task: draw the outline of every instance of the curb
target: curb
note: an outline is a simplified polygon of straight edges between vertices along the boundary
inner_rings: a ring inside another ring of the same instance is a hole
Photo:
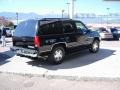
[[[39,77],[49,79],[63,79],[73,81],[120,81],[120,78],[118,77],[113,78],[109,77],[105,78],[107,77],[86,77],[82,76],[84,77],[74,76],[67,76],[53,75],[45,75],[47,74],[47,70],[44,74],[34,74],[26,73],[22,73],[8,72],[4,72],[0,71],[0,74],[4,74],[17,75],[31,77]]]

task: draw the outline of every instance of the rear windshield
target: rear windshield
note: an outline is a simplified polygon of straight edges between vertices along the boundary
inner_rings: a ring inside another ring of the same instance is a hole
[[[14,36],[29,36],[34,37],[35,36],[37,25],[36,27],[37,24],[37,20],[29,20],[27,21],[21,22],[16,28],[15,33],[14,31]]]

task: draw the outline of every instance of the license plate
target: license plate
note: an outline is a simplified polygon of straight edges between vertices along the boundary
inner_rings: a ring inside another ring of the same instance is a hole
[[[23,49],[19,50],[18,49],[17,53],[22,54],[32,54],[34,53],[26,50],[21,50]]]
[[[17,50],[17,53],[22,53],[22,50]]]
[[[29,54],[29,52],[24,50],[18,50],[17,53],[24,54]]]

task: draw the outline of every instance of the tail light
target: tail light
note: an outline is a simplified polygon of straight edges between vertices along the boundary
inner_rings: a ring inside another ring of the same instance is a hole
[[[34,43],[35,47],[40,47],[40,43],[41,41],[39,36],[35,36],[34,39]]]

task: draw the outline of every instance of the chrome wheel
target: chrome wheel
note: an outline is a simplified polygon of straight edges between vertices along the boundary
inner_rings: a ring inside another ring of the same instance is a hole
[[[98,50],[99,46],[99,45],[96,41],[93,45],[93,50],[96,51]]]
[[[99,42],[100,41],[96,40],[91,44],[91,46],[89,50],[90,52],[95,53],[99,51]]]
[[[63,57],[63,51],[59,49],[57,49],[54,53],[54,57],[56,61],[61,61]]]
[[[61,64],[63,61],[65,55],[65,51],[63,47],[61,46],[58,46],[54,47],[51,53],[48,57],[48,61],[51,63],[56,65],[57,64]]]

